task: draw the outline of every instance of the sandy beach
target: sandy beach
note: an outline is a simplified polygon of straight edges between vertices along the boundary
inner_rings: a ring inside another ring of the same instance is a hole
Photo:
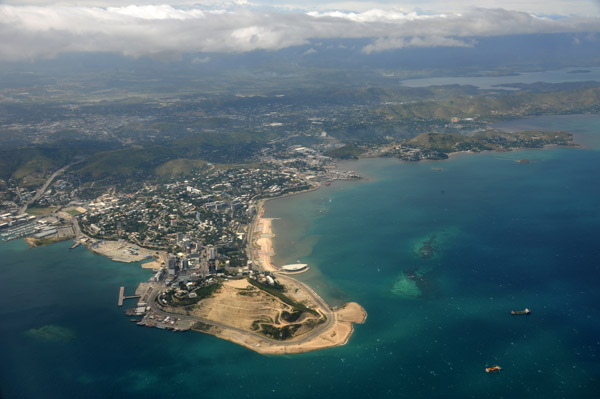
[[[367,316],[366,311],[357,303],[351,302],[332,311],[326,303],[309,287],[289,276],[284,276],[272,262],[271,257],[275,255],[273,247],[273,240],[275,236],[272,229],[272,218],[264,218],[264,202],[260,201],[259,206],[259,211],[252,227],[253,241],[250,245],[260,269],[274,273],[280,281],[287,288],[285,293],[300,303],[312,304],[319,313],[328,319],[327,327],[316,334],[310,331],[301,334],[297,337],[279,343],[265,341],[251,334],[245,334],[240,331],[214,326],[202,331],[236,343],[262,354],[273,354],[302,353],[345,344],[353,333],[353,323],[363,323]],[[217,318],[221,323],[239,328],[246,329],[256,316],[248,307],[248,303],[241,302],[237,305],[235,290],[244,289],[249,285],[245,280],[226,282],[223,290],[216,297],[224,296],[216,301],[221,305],[217,306],[207,304],[212,314],[197,314],[212,320],[217,314],[214,309],[221,309]],[[274,304],[261,303],[262,310],[271,309],[272,317],[281,311],[274,308]],[[237,318],[253,315],[244,324]],[[227,303],[230,311],[224,311],[223,303]],[[245,309],[242,313],[239,308]]]
[[[255,244],[258,248],[254,249],[256,255],[262,269],[266,271],[275,271],[278,269],[272,264],[271,257],[275,255],[273,248],[273,244],[272,239],[274,235],[272,231],[272,218],[264,218],[260,216],[264,212],[261,204],[261,210],[254,228],[254,237],[258,237],[255,242]]]

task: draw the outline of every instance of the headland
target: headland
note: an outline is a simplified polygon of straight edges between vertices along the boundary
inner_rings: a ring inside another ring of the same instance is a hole
[[[200,278],[201,270],[192,273],[186,283],[172,284],[172,278],[163,279],[164,269],[160,269],[150,281],[142,283],[137,287],[135,294],[139,299],[136,307],[126,310],[128,315],[142,318],[132,320],[143,326],[180,331],[191,330],[210,334],[235,343],[262,354],[283,354],[307,352],[346,344],[352,334],[354,323],[363,323],[367,316],[366,312],[358,303],[350,302],[338,307],[331,307],[309,286],[293,278],[290,274],[305,271],[309,265],[295,265],[289,271],[276,266],[271,259],[274,255],[272,219],[263,217],[265,200],[258,200],[256,217],[249,225],[247,250],[250,268],[247,272],[234,276],[218,273]],[[103,243],[102,254],[110,255],[113,260],[128,261],[115,255],[123,250],[123,244],[113,243]],[[160,259],[145,265],[159,266],[163,263]],[[311,189],[318,189],[316,183]]]

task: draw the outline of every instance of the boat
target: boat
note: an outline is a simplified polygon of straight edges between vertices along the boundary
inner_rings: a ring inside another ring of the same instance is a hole
[[[515,311],[516,310],[511,311],[511,314],[514,315],[528,315],[532,312],[527,308],[523,310],[519,310]]]
[[[330,186],[331,184],[330,180],[329,182],[328,180],[325,184],[327,185],[325,186]]]
[[[496,365],[495,366],[489,367],[488,367],[485,369],[486,373],[492,373],[499,372],[503,369],[500,366]]]

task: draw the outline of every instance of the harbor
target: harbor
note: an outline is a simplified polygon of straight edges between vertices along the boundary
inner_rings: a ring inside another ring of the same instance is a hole
[[[124,300],[129,299],[140,298],[140,295],[125,296],[125,287],[123,286],[121,286],[119,290],[118,305],[119,307],[123,306],[123,304]]]

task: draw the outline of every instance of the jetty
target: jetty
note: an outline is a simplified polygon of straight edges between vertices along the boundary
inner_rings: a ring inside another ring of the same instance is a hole
[[[118,305],[119,307],[123,306],[123,303],[125,299],[141,298],[140,297],[140,295],[127,296],[126,297],[124,293],[125,291],[125,287],[123,286],[121,286],[119,292]]]

